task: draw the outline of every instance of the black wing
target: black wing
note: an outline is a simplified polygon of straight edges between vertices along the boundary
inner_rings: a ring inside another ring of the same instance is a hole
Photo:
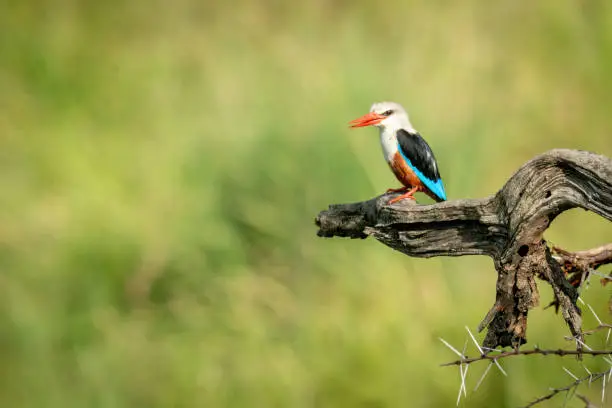
[[[410,133],[403,129],[397,130],[397,138],[400,149],[405,158],[409,160],[411,165],[423,175],[434,183],[441,179],[435,157],[430,147],[418,132]]]

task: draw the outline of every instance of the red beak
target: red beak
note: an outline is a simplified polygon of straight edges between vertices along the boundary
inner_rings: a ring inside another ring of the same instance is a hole
[[[366,114],[361,117],[356,119],[349,122],[351,128],[363,127],[368,126],[375,125],[379,123],[387,117],[373,112],[369,112],[371,113]]]

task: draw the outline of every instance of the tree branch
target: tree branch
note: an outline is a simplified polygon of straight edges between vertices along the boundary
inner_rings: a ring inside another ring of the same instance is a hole
[[[570,252],[553,245],[552,250],[555,254],[555,258],[560,265],[568,280],[573,287],[578,287],[597,269],[601,266],[612,263],[612,243],[584,251],[574,252]],[[604,284],[612,280],[612,276],[601,276]]]
[[[605,355],[612,355],[612,350],[587,350],[543,349],[535,348],[530,350],[523,350],[515,349],[511,351],[503,352],[495,354],[483,354],[477,357],[468,357],[442,364],[440,366],[447,366],[467,364],[468,365],[480,361],[488,360],[491,361],[495,361],[513,356],[528,355],[532,355],[537,354],[546,356],[550,355],[563,356],[571,356],[590,355],[594,356]]]
[[[561,259],[561,260],[569,265],[583,265],[589,268],[596,269],[603,265],[612,263],[612,243],[588,250],[575,252],[570,252],[558,247],[553,246],[553,250]]]
[[[540,302],[535,276],[541,277],[550,284],[572,334],[582,341],[580,308],[575,304],[578,296],[576,288],[569,284],[560,265],[553,257],[543,238],[543,233],[559,214],[571,208],[582,208],[593,212],[608,220],[612,220],[612,161],[607,157],[584,151],[556,149],[536,157],[520,167],[497,194],[488,198],[455,200],[432,205],[417,205],[414,201],[404,200],[393,205],[386,204],[395,194],[383,195],[364,202],[331,206],[317,216],[318,236],[326,237],[374,238],[386,245],[407,255],[418,257],[477,255],[488,255],[493,259],[498,275],[495,303],[481,324],[480,329],[489,328],[483,344],[487,347],[517,346],[526,342],[527,312]]]
[[[605,376],[610,373],[610,370],[594,373],[577,379],[573,382],[566,386],[559,388],[551,388],[550,393],[536,399],[524,406],[524,408],[529,408],[534,406],[540,403],[550,399],[562,392],[569,392],[576,389],[579,385],[587,381],[591,383],[600,379],[605,380]],[[590,403],[586,397],[578,395],[578,397],[586,403],[588,408],[589,407],[595,406]],[[606,386],[605,382],[603,382],[602,387]]]

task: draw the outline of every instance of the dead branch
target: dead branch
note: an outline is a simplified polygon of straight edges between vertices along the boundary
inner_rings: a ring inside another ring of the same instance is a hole
[[[612,243],[610,243],[599,247],[584,251],[570,252],[558,247],[554,246],[553,251],[560,256],[563,261],[571,265],[584,265],[593,269],[597,269],[599,266],[612,263]]]
[[[572,286],[579,287],[590,275],[594,271],[601,266],[612,263],[612,243],[584,251],[574,252],[570,252],[556,246],[551,247],[556,259],[559,262],[566,277]],[[612,280],[612,276],[602,276],[602,283],[605,284]]]
[[[384,195],[359,203],[332,205],[317,216],[316,223],[319,227],[318,236],[326,237],[374,238],[388,246],[410,256],[420,257],[478,255],[490,255],[498,274],[495,303],[478,329],[489,328],[483,345],[492,348],[499,346],[517,346],[526,342],[527,318],[528,311],[539,303],[539,295],[535,280],[536,275],[549,283],[573,336],[582,341],[581,312],[576,303],[578,296],[576,288],[569,284],[560,265],[553,257],[542,235],[553,220],[562,212],[574,208],[582,208],[593,212],[608,220],[612,220],[612,160],[607,157],[584,151],[556,149],[536,157],[520,167],[497,194],[489,198],[454,200],[432,205],[417,205],[408,199],[392,205],[386,203],[397,194]]]

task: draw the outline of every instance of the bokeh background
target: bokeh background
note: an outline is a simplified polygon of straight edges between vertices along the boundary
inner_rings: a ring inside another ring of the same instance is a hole
[[[0,5],[0,335],[0,407],[454,407],[460,382],[458,369],[438,366],[456,357],[437,339],[441,336],[459,349],[493,303],[496,274],[489,258],[410,259],[372,240],[317,239],[313,218],[329,204],[366,200],[397,184],[383,160],[375,129],[349,130],[346,122],[367,112],[372,101],[393,100],[403,104],[436,153],[450,199],[492,195],[521,164],[537,154],[556,147],[584,149],[612,156],[612,4],[608,1],[383,1],[146,1],[8,0]],[[472,391],[485,366],[472,366],[468,374],[468,396],[461,407],[516,407],[571,381],[562,365],[582,375],[584,369],[570,359],[535,357],[506,361],[507,379],[493,369],[477,392]],[[595,215],[576,210],[563,214],[545,235],[551,242],[573,251],[612,241],[612,226]],[[543,308],[552,296],[542,284],[542,305],[531,313],[528,336],[532,346],[569,347],[562,318]],[[610,292],[595,282],[582,296],[606,320]],[[600,405],[601,388],[582,391]],[[586,358],[585,365],[592,370],[604,368],[601,361]],[[585,312],[585,327],[596,324],[591,314]],[[561,406],[563,396],[541,406]],[[585,406],[572,399],[567,406]]]

